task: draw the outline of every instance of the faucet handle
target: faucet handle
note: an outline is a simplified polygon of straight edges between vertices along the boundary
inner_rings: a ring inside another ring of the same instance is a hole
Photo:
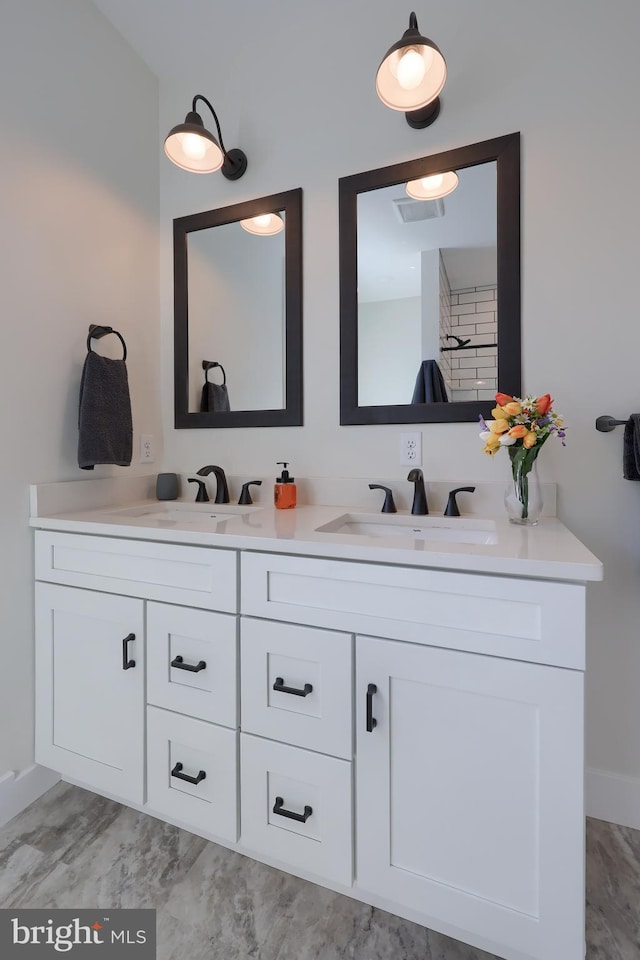
[[[396,513],[397,509],[394,502],[392,490],[384,485],[369,483],[369,489],[380,489],[385,491],[385,497],[381,512],[386,513]]]
[[[460,513],[455,495],[461,492],[469,492],[471,493],[475,491],[475,486],[463,486],[452,490],[449,492],[448,501],[444,512],[444,516],[449,517],[459,517]]]
[[[262,480],[257,480],[253,481],[248,481],[242,485],[241,492],[238,502],[239,505],[248,505],[253,503],[249,489],[250,485],[262,485]]]
[[[206,487],[205,481],[195,478],[188,478],[189,483],[198,483],[198,491],[194,502],[208,502],[209,498]]]

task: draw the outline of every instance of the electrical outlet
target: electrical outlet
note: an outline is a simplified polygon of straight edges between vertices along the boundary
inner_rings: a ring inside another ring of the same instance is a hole
[[[155,461],[154,439],[153,435],[140,435],[140,463],[151,463]]]
[[[420,431],[403,433],[400,436],[400,466],[420,466],[422,462],[422,456],[421,445],[422,435]]]

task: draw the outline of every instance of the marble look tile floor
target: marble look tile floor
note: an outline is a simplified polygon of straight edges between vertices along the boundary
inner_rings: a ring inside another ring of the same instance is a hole
[[[0,907],[149,907],[157,909],[158,960],[338,960],[497,960],[493,956],[413,924],[258,863],[195,836],[79,788],[60,783],[0,830]],[[587,828],[587,960],[640,960],[640,832],[591,819]]]

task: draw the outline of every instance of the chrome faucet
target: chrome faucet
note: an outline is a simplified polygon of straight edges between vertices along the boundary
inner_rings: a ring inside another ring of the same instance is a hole
[[[413,503],[411,510],[411,514],[416,515],[426,515],[429,513],[424,482],[423,471],[418,468],[413,468],[408,475],[407,480],[415,484]]]
[[[215,500],[215,504],[226,504],[230,502],[229,492],[225,473],[222,467],[214,465],[207,465],[197,471],[197,475],[202,476],[209,476],[212,472],[215,476],[217,485]]]

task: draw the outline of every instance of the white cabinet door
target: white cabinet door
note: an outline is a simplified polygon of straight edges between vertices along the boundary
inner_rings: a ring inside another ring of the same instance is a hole
[[[144,753],[144,659],[143,604],[140,600],[38,582],[36,586],[36,761],[88,786],[136,803],[143,802]]]
[[[398,904],[425,925],[507,958],[550,960],[584,960],[583,681],[581,672],[364,637],[356,638],[357,707],[357,886]]]

